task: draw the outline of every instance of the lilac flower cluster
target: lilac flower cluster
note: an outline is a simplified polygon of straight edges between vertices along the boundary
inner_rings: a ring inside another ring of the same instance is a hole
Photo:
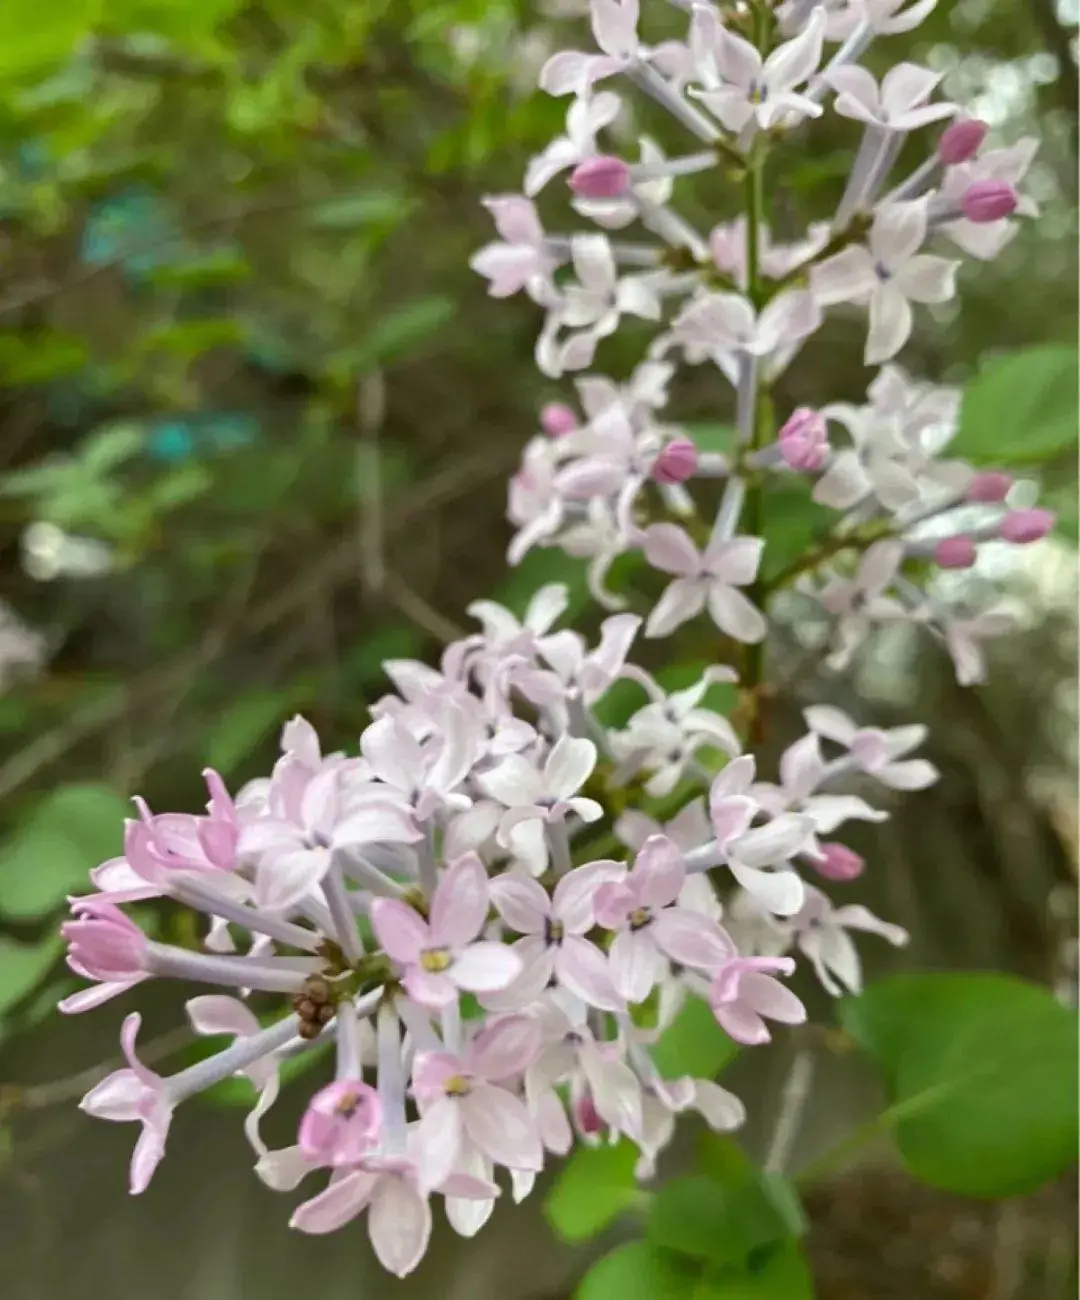
[[[963,681],[981,678],[980,640],[1005,626],[998,613],[948,610],[917,583],[927,567],[966,568],[984,541],[1036,541],[1053,523],[1047,511],[1010,508],[1011,479],[943,458],[957,419],[957,396],[883,365],[861,407],[838,403],[771,416],[769,388],[837,303],[868,309],[867,361],[888,363],[909,336],[913,305],[950,298],[958,262],[922,249],[939,238],[973,257],[992,257],[1032,205],[1016,191],[1032,149],[984,150],[985,128],[930,99],[938,77],[903,63],[878,83],[856,62],[873,39],[916,26],[934,1],[872,0],[724,10],[689,4],[687,39],[649,47],[639,39],[637,0],[590,0],[598,53],[560,52],[542,70],[543,89],[573,98],[563,135],[529,165],[525,194],[488,199],[500,238],[473,259],[497,297],[524,290],[545,312],[536,357],[546,375],[584,370],[624,315],[658,323],[659,333],[625,384],[591,374],[576,379],[580,409],[549,403],[510,488],[511,562],[541,543],[589,559],[590,589],[608,611],[596,645],[558,624],[569,598],[560,584],[540,589],[521,620],[491,600],[470,606],[480,630],[448,646],[437,669],[407,660],[384,665],[396,691],[376,704],[356,755],[326,753],[304,719],[287,724],[273,775],[231,795],[212,771],[205,815],[139,812],[127,825],[123,857],[101,865],[65,927],[71,968],[94,983],[63,1003],[82,1012],[157,976],[234,990],[191,998],[186,1007],[195,1032],[232,1041],[170,1077],[154,1073],[136,1055],[137,1013],[123,1022],[127,1063],[83,1099],[90,1115],[141,1125],[131,1165],[132,1192],[148,1186],[179,1103],[235,1074],[249,1078],[257,1100],[244,1126],[265,1184],[289,1192],[311,1173],[326,1180],[291,1216],[296,1229],[325,1234],[364,1213],[377,1257],[398,1276],[413,1270],[427,1249],[435,1196],[458,1233],[473,1235],[490,1216],[504,1169],[515,1200],[528,1195],[546,1159],[582,1143],[627,1139],[646,1178],[686,1109],[723,1132],[743,1122],[742,1102],[710,1079],[663,1077],[651,1050],[689,998],[703,999],[731,1039],[754,1046],[807,1014],[785,981],[801,956],[829,993],[859,992],[861,974],[852,932],[872,932],[899,946],[907,935],[857,904],[835,907],[816,883],[856,880],[865,864],[836,834],[849,822],[885,820],[863,792],[922,790],[938,775],[916,752],[925,728],[867,729],[828,705],[805,710],[806,733],[782,755],[776,782],[761,780],[744,725],[710,707],[709,686],[738,681],[752,713],[762,694],[760,647],[768,631],[760,504],[771,480],[797,482],[838,516],[834,533],[782,577],[835,622],[831,664],[842,667],[877,624],[913,619],[946,640]],[[835,221],[791,243],[775,242],[765,225],[762,175],[770,148],[828,109],[861,124],[862,140]],[[675,358],[716,366],[735,390],[737,441],[731,456],[700,451],[685,431],[663,420]],[[670,691],[630,658],[638,638],[662,638],[703,614],[740,650],[741,670],[715,663],[694,686]],[[702,149],[671,159],[645,138],[636,163],[602,151],[596,139],[623,110],[616,92],[595,87],[618,74],[666,108]],[[335,1080],[312,1095],[293,1146],[271,1150],[261,1132],[286,1061],[330,1041],[336,1053]],[[701,235],[672,207],[675,179],[717,166],[734,169],[746,184],[745,216]],[[567,170],[573,208],[607,232],[639,224],[656,243],[546,234],[531,199]],[[205,917],[202,952],[149,940],[125,908],[164,897]],[[653,608],[639,618],[607,584],[612,560],[634,550],[667,581]],[[886,180],[908,133],[950,119],[928,161],[886,194]],[[607,694],[617,682],[642,694],[624,725],[605,725]],[[703,522],[693,488],[724,480],[715,518]]]
[[[127,1016],[121,1040],[129,1065],[94,1088],[81,1104],[90,1115],[142,1125],[131,1166],[132,1191],[143,1191],[162,1157],[173,1113],[181,1101],[236,1073],[250,1078],[259,1097],[246,1124],[260,1175],[274,1189],[293,1189],[306,1174],[327,1171],[328,1185],[294,1212],[292,1223],[305,1232],[329,1232],[366,1209],[373,1245],[388,1270],[405,1274],[423,1255],[430,1229],[430,1198],[440,1194],[456,1230],[469,1235],[483,1225],[499,1192],[494,1171],[508,1169],[515,1197],[526,1196],[547,1155],[623,1134],[639,1147],[644,1176],[670,1138],[676,1113],[693,1108],[717,1129],[735,1128],[744,1116],[740,1101],[711,1080],[661,1078],[649,1050],[688,997],[706,998],[721,1026],[741,1044],[768,1042],[768,1022],[800,1023],[804,1006],[784,984],[799,949],[831,991],[859,988],[859,964],[848,931],[870,929],[899,944],[905,934],[856,906],[833,908],[799,870],[840,881],[859,875],[862,860],[830,837],[845,821],[886,817],[841,786],[856,773],[894,789],[921,788],[937,777],[930,763],[908,757],[922,730],[865,731],[831,708],[807,710],[808,733],[783,756],[779,784],[762,783],[727,719],[703,705],[709,683],[730,673],[713,669],[695,686],[671,694],[627,659],[642,620],[624,613],[606,619],[596,648],[571,630],[553,630],[568,595],[554,584],[537,593],[522,623],[492,601],[472,606],[484,630],[448,647],[439,670],[409,660],[386,664],[398,692],[380,701],[355,757],[322,753],[315,731],[301,718],[287,724],[274,774],[230,797],[216,773],[207,772],[210,800],[205,815],[152,814],[142,801],[126,829],[124,854],[93,872],[97,894],[75,899],[65,929],[71,968],[94,983],[62,1003],[67,1013],[88,1010],[150,978],[173,978],[236,990],[192,998],[186,1008],[197,1033],[231,1037],[231,1046],[169,1077],[158,1077],[135,1054],[139,1015]],[[313,1095],[294,1146],[270,1151],[259,1124],[276,1098],[280,1063],[328,1038],[336,1042],[336,1079]],[[672,791],[704,745],[725,749],[731,758],[707,788],[665,826],[630,808],[615,820],[602,857],[595,829],[642,781]],[[203,953],[150,941],[124,907],[164,896],[207,917]],[[619,730],[600,727],[593,708],[623,678],[638,684],[647,700]],[[265,1024],[247,1002],[251,994],[285,994],[293,1010]]]

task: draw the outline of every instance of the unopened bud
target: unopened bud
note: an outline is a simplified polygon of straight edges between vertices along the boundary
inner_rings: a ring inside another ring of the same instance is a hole
[[[678,438],[667,444],[660,453],[651,468],[651,476],[658,484],[680,484],[692,478],[698,468],[699,454],[696,445],[687,438]]]
[[[989,223],[1008,217],[1015,211],[1018,204],[1018,194],[1014,187],[1005,182],[997,180],[982,180],[973,182],[965,191],[960,200],[960,205],[964,215],[968,220],[978,223]]]
[[[573,192],[583,198],[596,200],[617,198],[625,194],[629,188],[631,175],[630,167],[621,159],[611,156],[598,156],[583,161],[571,172],[568,183]]]
[[[820,845],[823,858],[814,860],[814,866],[820,876],[833,881],[850,881],[859,877],[864,871],[865,861],[861,856],[846,846],[838,842],[827,842]]]
[[[977,556],[975,543],[970,536],[962,534],[943,539],[936,544],[934,552],[935,561],[942,569],[966,569],[974,566]]]
[[[1042,508],[1034,507],[1012,511],[1006,515],[999,528],[999,536],[1003,539],[1016,544],[1025,544],[1041,540],[1052,530],[1056,521],[1055,512]]]
[[[822,468],[827,461],[830,448],[826,420],[821,414],[808,407],[800,407],[795,410],[779,431],[777,440],[782,460],[791,468],[798,471],[816,472]]]
[[[944,165],[951,166],[963,163],[973,158],[978,152],[989,130],[987,124],[977,119],[962,119],[951,124],[942,134],[938,143],[938,157]]]
[[[574,431],[577,427],[577,418],[573,410],[567,405],[560,403],[548,403],[541,409],[539,419],[541,428],[548,437],[553,439],[562,437]]]
[[[982,471],[973,477],[968,487],[966,495],[968,501],[982,503],[999,503],[1004,501],[1013,484],[1011,476],[1001,471]]]

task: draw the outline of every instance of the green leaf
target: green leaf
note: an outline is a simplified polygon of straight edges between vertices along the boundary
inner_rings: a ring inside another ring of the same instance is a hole
[[[63,941],[57,936],[50,936],[37,944],[21,944],[6,938],[0,938],[0,1011],[5,1010],[28,995],[48,972],[63,949]]]
[[[830,527],[833,521],[833,513],[818,505],[811,499],[809,483],[770,482],[763,495],[764,529],[765,546],[762,564],[762,574],[767,581],[771,580],[809,550],[813,541]]]
[[[635,1241],[618,1247],[595,1263],[582,1280],[575,1292],[574,1300],[690,1300],[693,1296],[693,1278],[679,1275],[676,1263],[645,1241]]]
[[[614,1146],[580,1147],[567,1159],[544,1203],[544,1213],[557,1234],[568,1242],[581,1242],[596,1236],[620,1214],[637,1201],[641,1195],[634,1174],[638,1153],[632,1144],[624,1139]]]
[[[619,1247],[600,1259],[587,1273],[575,1293],[574,1300],[813,1300],[812,1280],[804,1258],[796,1243],[785,1243],[770,1254],[769,1258],[755,1269],[735,1269],[690,1263],[647,1242],[635,1241]]]
[[[1072,1164],[1077,1150],[1077,1018],[1044,989],[1002,974],[901,975],[872,985],[860,998],[846,1001],[841,1010],[843,1026],[884,1071],[896,1099],[893,1135],[902,1159],[914,1175],[935,1186],[965,1195],[993,1198],[1028,1193]]]
[[[691,1077],[712,1079],[738,1054],[738,1046],[720,1027],[706,1002],[696,996],[687,996],[676,1018],[663,1033],[652,1051],[653,1060],[661,1074],[667,1078]]]
[[[308,215],[308,220],[312,225],[322,228],[350,228],[367,225],[395,223],[407,215],[409,208],[408,201],[402,193],[391,190],[372,189],[364,192],[328,200],[313,207]]]
[[[59,905],[70,891],[86,889],[89,870],[121,852],[124,821],[131,809],[124,797],[105,785],[88,783],[63,786],[43,798],[12,835],[0,853],[0,909],[10,916],[22,919],[35,917]]]
[[[1036,463],[1074,448],[1077,442],[1078,414],[1077,368],[1078,354],[1076,347],[1064,344],[1045,344],[989,359],[965,388],[958,432],[947,451],[978,464],[1024,465]]]
[[[652,1200],[648,1222],[648,1239],[655,1245],[695,1259],[741,1268],[750,1268],[768,1256],[770,1248],[801,1235],[806,1227],[797,1198],[788,1183],[778,1175],[761,1173],[751,1168],[723,1183],[706,1176],[677,1180],[660,1189]]]
[[[717,453],[730,453],[735,441],[736,431],[733,425],[718,423],[691,423],[682,425],[683,430],[694,442],[700,452]]]
[[[206,764],[224,775],[231,773],[260,743],[264,738],[281,725],[296,702],[294,693],[281,690],[256,691],[241,697],[233,706],[225,711],[211,729],[204,748]]]

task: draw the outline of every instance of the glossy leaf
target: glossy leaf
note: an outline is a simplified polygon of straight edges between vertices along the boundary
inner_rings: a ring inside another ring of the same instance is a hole
[[[636,1148],[624,1138],[616,1146],[577,1147],[563,1164],[544,1204],[545,1216],[558,1235],[568,1242],[581,1242],[596,1236],[620,1214],[636,1202],[640,1195],[634,1172],[638,1156]]]
[[[949,445],[948,454],[964,457],[977,464],[1030,465],[1058,455],[1076,446],[1078,433],[1077,348],[1064,344],[1046,344],[1001,355],[986,362],[965,388],[957,436]]]
[[[1057,1002],[1047,990],[1003,974],[900,975],[872,986],[859,998],[846,1001],[841,1010],[844,1027],[883,1070],[895,1097],[893,1134],[899,1153],[912,1174],[936,1186],[968,1196],[995,1197],[1025,1194],[1070,1166],[1077,1151],[1077,1028],[1075,1015]]]
[[[90,783],[62,786],[41,800],[0,850],[0,910],[15,918],[30,919],[59,906],[69,892],[86,890],[89,870],[121,851],[124,819],[132,813],[129,803],[115,791],[104,785]]]

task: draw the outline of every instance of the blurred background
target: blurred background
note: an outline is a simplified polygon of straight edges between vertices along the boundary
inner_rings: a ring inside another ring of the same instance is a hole
[[[466,260],[492,233],[480,196],[518,189],[527,158],[561,130],[566,105],[534,92],[536,72],[550,51],[588,41],[578,0],[51,0],[0,1],[0,1144],[0,1289],[6,1300],[268,1300],[398,1296],[553,1300],[570,1294],[589,1257],[557,1243],[533,1198],[466,1243],[439,1226],[430,1256],[407,1284],[375,1271],[359,1224],[325,1240],[289,1233],[285,1204],[257,1183],[229,1096],[186,1107],[152,1189],[138,1202],[125,1195],[130,1133],[84,1119],[74,1102],[112,1061],[123,1005],[64,1021],[53,1008],[72,987],[55,934],[65,895],[118,846],[127,797],[140,791],[157,810],[201,807],[200,768],[213,764],[234,785],[269,769],[283,719],[302,710],[333,748],[355,744],[388,657],[436,655],[480,595],[520,607],[541,581],[569,581],[582,630],[596,627],[577,563],[544,551],[506,573],[505,487],[541,402],[561,395],[532,365],[538,313],[527,301],[491,302]],[[915,374],[961,384],[989,364],[1011,364],[981,431],[985,457],[1007,447],[1062,517],[1058,535],[990,573],[1018,614],[1020,631],[991,647],[991,685],[962,691],[939,646],[906,636],[878,644],[844,680],[818,678],[793,629],[772,648],[777,697],[766,745],[775,753],[796,735],[802,706],[826,699],[881,724],[925,719],[944,780],[853,841],[871,868],[849,894],[908,926],[914,941],[890,968],[995,967],[1073,992],[1076,948],[1076,0],[943,0],[921,28],[884,49],[943,71],[945,92],[990,123],[1001,143],[1035,132],[1043,142],[1027,185],[1043,210],[994,264],[966,264],[960,301],[929,315],[900,360]],[[1028,1300],[1075,1295],[1074,1192],[1067,1182],[1023,1200],[986,1206],[919,1188],[877,1154],[812,1191],[809,1247],[823,1300]],[[781,157],[772,210],[780,237],[833,212],[853,153],[852,124],[828,116]],[[856,1065],[824,1049],[794,1163],[814,1157],[879,1102]],[[839,320],[784,380],[781,405],[863,396],[860,324]],[[730,1071],[753,1116],[745,1142],[757,1154],[786,1064],[784,1047]],[[701,369],[677,388],[674,411],[707,440],[731,418],[724,383]],[[184,1060],[181,997],[155,989],[140,999],[155,1060]],[[738,212],[732,187],[712,181],[683,190],[682,211],[702,230]],[[645,340],[631,330],[599,355],[600,369],[624,376]],[[636,103],[616,128],[681,143]],[[769,540],[798,546],[798,506],[786,502]],[[658,40],[679,17],[658,2],[645,10]],[[274,1117],[283,1143],[301,1103],[291,1094]],[[700,662],[711,649],[665,641],[676,662]],[[193,941],[165,911],[148,920],[173,941]],[[572,228],[553,185],[548,229]],[[928,142],[913,142],[900,166],[918,163]]]

